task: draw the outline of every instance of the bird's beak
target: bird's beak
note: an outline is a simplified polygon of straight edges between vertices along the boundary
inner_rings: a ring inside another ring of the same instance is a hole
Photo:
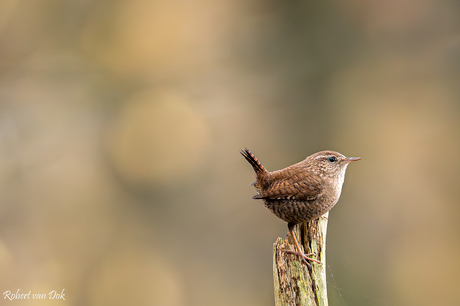
[[[350,157],[346,159],[345,162],[348,163],[355,161],[361,160],[361,158],[359,157]]]

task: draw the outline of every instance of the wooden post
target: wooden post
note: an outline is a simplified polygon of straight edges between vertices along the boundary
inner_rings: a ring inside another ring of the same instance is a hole
[[[322,262],[322,265],[311,261],[311,268],[306,265],[297,255],[287,253],[282,251],[287,249],[297,251],[290,237],[291,242],[278,238],[274,244],[273,261],[273,265],[275,300],[275,306],[328,306],[326,278],[326,234],[327,230],[328,212],[318,219],[302,224],[296,225],[294,232],[300,245],[304,248],[304,253],[317,253],[316,259]]]

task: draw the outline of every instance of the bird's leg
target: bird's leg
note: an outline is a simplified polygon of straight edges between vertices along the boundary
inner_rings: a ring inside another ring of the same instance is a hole
[[[307,262],[309,261],[313,261],[317,263],[322,264],[322,262],[312,258],[307,257],[307,256],[316,255],[315,253],[304,254],[301,250],[295,235],[294,236],[293,228],[295,224],[293,225],[292,226],[289,222],[288,226],[289,228],[289,233],[290,233],[293,239],[297,249],[297,252],[289,250],[283,250],[283,252],[287,252],[287,253],[299,255],[308,266],[310,266],[311,265]]]

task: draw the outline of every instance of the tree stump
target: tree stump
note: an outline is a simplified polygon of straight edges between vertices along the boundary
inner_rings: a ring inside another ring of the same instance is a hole
[[[275,306],[328,306],[326,278],[326,237],[328,217],[328,212],[318,219],[305,223],[296,225],[294,232],[301,247],[306,254],[311,253],[317,254],[315,258],[323,263],[321,264],[310,262],[311,267],[304,263],[298,255],[283,252],[283,250],[288,250],[297,251],[291,237],[285,240],[278,238],[274,244],[273,257],[273,265],[275,300]]]

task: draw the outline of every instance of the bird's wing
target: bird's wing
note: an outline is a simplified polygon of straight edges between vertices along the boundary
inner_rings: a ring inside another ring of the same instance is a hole
[[[294,175],[281,180],[276,180],[271,183],[266,189],[259,194],[253,197],[255,199],[265,199],[269,200],[282,199],[291,200],[291,199],[311,201],[315,200],[321,192],[320,182],[311,178],[303,177],[299,177],[299,175]]]

